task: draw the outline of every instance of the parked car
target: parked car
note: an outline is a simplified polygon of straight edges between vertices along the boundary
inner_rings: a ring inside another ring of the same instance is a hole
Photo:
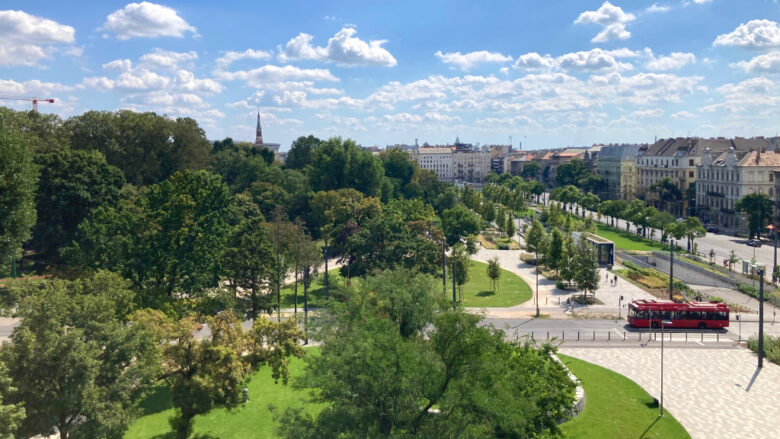
[[[713,225],[708,225],[704,227],[706,231],[712,233],[719,233],[719,229],[717,226]]]
[[[747,241],[746,245],[753,247],[761,247],[761,242],[757,240],[753,239]]]

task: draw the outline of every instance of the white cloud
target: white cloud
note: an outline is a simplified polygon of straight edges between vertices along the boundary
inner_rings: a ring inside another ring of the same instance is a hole
[[[780,46],[780,25],[776,22],[766,19],[757,19],[741,24],[731,33],[719,35],[713,42],[713,46],[733,46],[744,47],[750,49],[759,49]]]
[[[164,36],[173,37],[183,37],[186,32],[196,33],[196,29],[179,16],[175,10],[169,7],[144,1],[139,3],[129,3],[124,8],[113,12],[107,16],[103,29],[113,32],[119,40],[125,40],[138,37],[151,38]]]
[[[405,113],[388,114],[382,117],[383,121],[394,124],[401,123],[405,123],[410,124],[422,122],[423,118],[421,116],[404,112]]]
[[[601,71],[610,70],[614,71],[623,70],[630,70],[634,67],[629,63],[625,63],[617,61],[615,52],[596,48],[589,51],[584,51],[568,53],[561,56],[556,59],[556,64],[559,68],[571,70],[590,71]],[[617,56],[628,54],[618,52]]]
[[[715,90],[725,97],[720,102],[704,107],[703,110],[711,112],[723,110],[733,113],[744,113],[748,111],[765,110],[775,111],[780,104],[780,95],[778,92],[778,88],[775,82],[765,77],[764,76],[753,78],[737,83],[728,83],[721,86]]]
[[[142,64],[150,68],[174,70],[178,69],[180,64],[183,63],[191,62],[198,59],[197,53],[193,51],[185,52],[178,52],[168,51],[156,48],[151,52],[140,57]]]
[[[336,82],[340,81],[328,69],[305,69],[294,66],[287,65],[283,66],[265,65],[256,69],[230,72],[217,72],[216,75],[219,79],[228,80],[243,80],[249,85],[255,87],[261,87],[266,84],[276,82],[294,80],[329,81]]]
[[[689,64],[695,63],[696,59],[695,55],[691,53],[674,52],[667,56],[653,57],[646,65],[646,67],[651,70],[662,71],[679,69]]]
[[[145,69],[135,69],[132,71],[124,72],[115,80],[115,88],[133,91],[140,91],[157,90],[167,88],[171,82],[170,78]]]
[[[625,24],[621,23],[616,23],[605,27],[604,29],[591,39],[591,42],[598,43],[606,42],[612,40],[621,40],[628,39],[631,35],[630,31],[626,31]]]
[[[523,55],[519,56],[514,64],[514,68],[529,70],[548,69],[553,67],[555,63],[555,59],[548,54],[543,55],[543,56],[535,52],[531,52]]]
[[[224,52],[222,56],[216,59],[216,63],[219,68],[226,68],[234,62],[244,59],[251,59],[256,60],[269,59],[273,56],[269,51],[248,49],[243,52],[229,51]]]
[[[0,79],[0,94],[23,96],[27,95],[38,96],[52,96],[59,92],[73,91],[73,87],[65,85],[59,83],[45,82],[38,80],[31,80],[22,82]]]
[[[774,51],[757,56],[748,61],[742,61],[731,64],[731,66],[741,68],[747,73],[753,74],[756,73],[780,73],[780,51]]]
[[[182,90],[192,92],[196,92],[212,94],[220,93],[223,88],[220,83],[212,79],[197,79],[192,72],[185,70],[178,70],[176,74],[176,87]]]
[[[313,36],[303,33],[288,41],[284,49],[280,49],[279,60],[285,62],[292,60],[313,60],[336,63],[342,66],[378,66],[391,67],[397,65],[396,59],[382,46],[387,40],[374,40],[367,42],[353,36],[358,32],[354,28],[344,27],[328,40],[328,45],[324,47],[318,47],[311,44]]]
[[[600,25],[604,28],[590,41],[598,43],[618,39],[622,40],[630,37],[631,33],[625,29],[625,25],[636,18],[634,14],[624,12],[622,8],[605,1],[598,10],[582,12],[574,22],[574,24],[595,24]]]
[[[1,10],[0,15],[0,40],[2,44],[0,48],[0,65],[10,65],[35,66],[55,50],[53,45],[64,44],[75,42],[75,31],[73,27],[61,24],[49,19],[34,16],[22,11],[10,10]]]
[[[435,56],[440,59],[443,63],[452,65],[463,71],[467,71],[479,64],[484,63],[502,63],[512,61],[512,57],[501,53],[482,50],[483,51],[475,51],[463,54],[459,52],[449,53],[436,52]]]
[[[659,5],[658,3],[654,3],[644,11],[648,13],[663,13],[668,12],[671,8],[670,6],[664,5]]]
[[[675,119],[685,119],[694,118],[697,116],[696,115],[690,112],[686,111],[679,111],[669,116]]]
[[[128,59],[118,59],[102,65],[102,68],[106,70],[117,70],[123,72],[130,71],[132,68],[132,62]]]
[[[629,116],[633,118],[641,118],[645,119],[654,118],[659,118],[663,116],[664,112],[662,109],[656,108],[657,109],[639,110],[632,112]]]
[[[697,4],[704,4],[712,2],[714,0],[692,0]]]

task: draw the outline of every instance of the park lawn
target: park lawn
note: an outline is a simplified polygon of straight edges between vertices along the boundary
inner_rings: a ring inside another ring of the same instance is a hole
[[[620,439],[625,438],[661,438],[666,439],[691,438],[683,426],[666,410],[662,419],[658,417],[659,409],[652,404],[653,398],[641,387],[624,376],[604,368],[566,355],[557,354],[562,361],[580,381],[585,391],[586,397],[585,409],[581,414],[560,426],[565,437],[576,438]]]
[[[597,224],[597,235],[614,242],[617,249],[624,250],[647,251],[664,250],[664,247],[660,243],[646,239],[635,234],[619,230],[615,228],[601,224]]]
[[[261,368],[252,378],[248,385],[250,399],[247,404],[229,412],[223,409],[215,410],[204,416],[197,416],[194,420],[194,435],[224,439],[262,439],[276,437],[274,432],[275,424],[272,413],[268,407],[272,405],[281,414],[289,407],[305,407],[308,412],[314,415],[322,408],[322,404],[308,402],[310,390],[292,387],[293,380],[302,374],[306,362],[302,359],[292,358],[289,367],[291,379],[287,386],[282,385],[281,380],[277,385],[271,376],[271,370],[267,367]],[[145,414],[133,424],[124,436],[125,439],[173,439],[168,420],[173,414],[170,392],[162,385],[158,391],[148,397],[142,404]],[[306,348],[306,355],[318,354],[317,348]]]
[[[503,269],[499,280],[498,287],[495,293],[490,289],[491,282],[487,275],[487,264],[472,260],[469,275],[469,281],[463,285],[463,293],[462,306],[467,307],[506,307],[520,304],[530,299],[532,295],[531,289],[525,281],[515,274]],[[447,292],[451,294],[451,289]]]
[[[325,306],[324,273],[319,273],[312,282],[309,288],[309,307],[317,308]],[[293,308],[295,304],[295,293],[294,284],[292,283],[285,286],[281,289],[281,308]],[[332,288],[344,283],[344,279],[341,277],[339,268],[333,268],[328,270],[329,276],[329,283]],[[303,309],[304,304],[303,283],[299,278],[298,287],[298,296],[297,301],[299,309]]]

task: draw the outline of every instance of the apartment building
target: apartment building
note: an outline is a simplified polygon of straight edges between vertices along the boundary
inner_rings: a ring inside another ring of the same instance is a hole
[[[421,147],[408,150],[411,158],[423,169],[432,171],[437,174],[439,180],[445,182],[453,182],[453,151],[451,147]]]
[[[715,224],[728,233],[748,233],[745,215],[735,210],[736,203],[746,195],[758,193],[766,194],[774,201],[777,193],[775,177],[780,168],[780,153],[762,148],[751,151],[738,151],[730,147],[729,150],[716,156],[709,151],[702,157],[701,165],[697,167],[698,180],[696,186],[697,214],[703,222]]]
[[[483,183],[491,169],[491,155],[488,147],[469,146],[467,147],[457,147],[452,150],[452,174],[455,181],[474,183]]]
[[[697,174],[697,166],[701,165],[701,160],[708,149],[713,156],[718,156],[733,147],[736,151],[749,151],[769,147],[770,139],[759,137],[747,139],[739,137],[728,139],[720,137],[707,139],[699,138],[684,138],[662,139],[657,141],[649,147],[647,154],[638,158],[637,166],[638,172],[638,185],[637,196],[644,196],[649,203],[662,207],[657,193],[650,190],[653,185],[664,178],[669,178],[682,193],[682,199],[672,204],[662,206],[677,216],[687,216],[695,213],[695,194],[689,194],[689,188],[696,182]]]
[[[631,200],[637,197],[638,178],[637,163],[638,159],[646,153],[648,147],[644,145],[609,145],[601,148],[598,155],[598,173],[604,180],[604,191],[599,195],[603,199],[618,200],[616,199]]]

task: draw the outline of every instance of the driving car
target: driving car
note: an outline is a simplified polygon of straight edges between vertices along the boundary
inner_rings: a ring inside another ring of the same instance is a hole
[[[757,240],[753,239],[747,241],[746,245],[753,247],[761,247],[761,242]]]
[[[719,229],[717,226],[713,225],[708,225],[704,227],[706,231],[712,233],[719,233]]]

